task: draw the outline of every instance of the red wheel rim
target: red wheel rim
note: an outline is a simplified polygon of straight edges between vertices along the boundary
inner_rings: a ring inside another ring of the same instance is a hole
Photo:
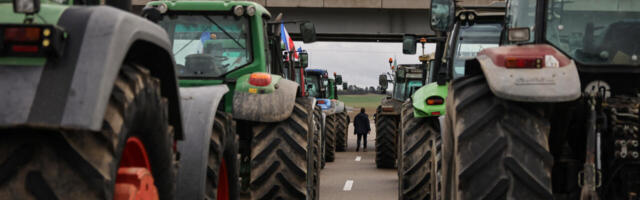
[[[226,163],[224,159],[222,159],[221,165],[219,171],[218,189],[217,192],[217,200],[226,200],[230,199],[229,185],[227,171],[226,167]]]
[[[117,173],[114,200],[154,200],[159,199],[157,190],[154,184],[153,177],[151,173],[151,168],[146,149],[140,139],[136,137],[131,137],[127,139],[120,163]]]

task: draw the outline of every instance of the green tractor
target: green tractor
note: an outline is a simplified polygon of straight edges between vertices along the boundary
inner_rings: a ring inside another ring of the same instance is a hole
[[[375,116],[376,140],[375,144],[376,154],[376,166],[379,168],[396,168],[397,145],[397,137],[400,130],[399,125],[402,103],[407,99],[419,88],[423,85],[423,68],[421,64],[401,64],[397,66],[392,66],[393,73],[392,74],[393,78],[389,79],[387,75],[383,74],[379,76],[379,84],[384,94],[390,82],[394,84],[392,94],[381,100],[381,104],[377,107]],[[391,58],[389,64],[393,64]]]
[[[286,62],[280,40],[284,22],[278,17],[274,19],[266,9],[257,3],[240,1],[154,1],[148,3],[143,10],[143,16],[163,27],[169,33],[177,66],[187,137],[178,147],[182,155],[178,181],[178,199],[208,199],[235,198],[238,194],[251,199],[277,198],[288,199],[319,199],[319,161],[317,155],[316,128],[314,116],[315,100],[304,95],[305,90],[296,80],[295,72],[300,62]],[[315,30],[312,23],[301,22],[301,32],[305,42],[314,42]]]
[[[308,93],[310,97],[316,98],[317,105],[322,111],[322,137],[321,142],[323,159],[322,166],[324,166],[324,161],[329,162],[333,162],[335,158],[335,152],[346,150],[347,135],[349,119],[344,103],[338,100],[337,89],[337,84],[342,84],[342,76],[334,73],[334,79],[329,77],[328,72],[323,69],[306,69],[306,74]]]
[[[480,50],[498,46],[504,20],[504,2],[482,6],[468,6],[455,8],[455,5],[444,5],[438,1],[434,0],[432,10],[431,16],[441,16],[441,11],[452,12],[455,17],[445,18],[437,18],[443,23],[451,19],[452,26],[445,38],[443,32],[431,40],[436,42],[435,62],[433,62],[432,71],[425,81],[429,83],[417,90],[402,106],[402,132],[399,136],[398,170],[399,182],[399,199],[442,199],[440,188],[441,162],[441,121],[445,112],[445,106],[449,88],[449,79],[456,79],[465,75],[465,60],[474,58]],[[417,40],[424,44],[424,39],[416,40],[415,36],[406,35],[403,47],[403,53],[414,53]],[[464,103],[471,104],[476,103],[471,100]],[[436,26],[432,24],[433,30],[439,30]]]
[[[640,29],[640,3],[624,0],[588,1],[509,0],[507,4],[500,47],[481,50],[474,59],[466,61],[465,76],[452,81],[446,103],[447,112],[442,124],[442,177],[443,199],[483,199],[497,197],[512,199],[636,199],[640,193],[640,148],[638,131],[640,78],[640,53],[638,33]],[[452,16],[453,12],[444,12],[442,16]],[[451,1],[440,3],[451,5]]]
[[[2,0],[0,6],[0,95],[0,198],[10,199],[174,199],[176,192],[177,151],[174,144],[184,138],[179,95],[170,41],[162,28],[145,19],[124,11],[130,8],[130,1],[114,1],[106,0],[106,4],[118,6],[121,10],[108,6],[98,6],[101,1],[76,1]]]

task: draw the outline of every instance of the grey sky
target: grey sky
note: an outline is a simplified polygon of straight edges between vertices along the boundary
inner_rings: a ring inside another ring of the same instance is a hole
[[[304,44],[301,42],[295,42],[296,48],[301,47],[309,52],[309,68],[323,68],[328,70],[330,74],[336,72],[343,75],[343,79],[351,85],[354,84],[360,86],[378,86],[378,75],[390,71],[388,60],[391,57],[398,60],[397,64],[407,64],[420,63],[417,55],[421,53],[421,48],[418,44],[418,54],[414,55],[406,55],[402,54],[402,43],[383,43],[361,42],[317,42],[309,44]],[[425,53],[431,53],[435,51],[435,44],[425,44]]]

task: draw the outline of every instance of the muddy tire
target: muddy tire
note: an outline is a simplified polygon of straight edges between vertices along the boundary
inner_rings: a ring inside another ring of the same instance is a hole
[[[314,125],[316,129],[315,130],[314,134],[316,138],[314,140],[315,143],[314,148],[314,154],[317,158],[317,162],[320,162],[319,167],[319,169],[323,169],[325,165],[323,150],[322,135],[322,128],[323,130],[322,123],[323,123],[322,116],[322,111],[320,107],[318,106],[314,106]]]
[[[238,149],[237,136],[233,131],[233,120],[225,113],[217,113],[214,122],[213,130],[210,140],[208,162],[206,174],[205,199],[236,199],[238,190],[238,177],[237,156]],[[223,174],[221,178],[221,173],[226,173]]]
[[[102,132],[42,129],[31,127],[23,127],[0,130],[0,198],[9,199],[113,199],[117,173],[127,139],[136,137],[143,144],[150,162],[154,183],[161,199],[174,199],[175,189],[176,161],[172,145],[174,140],[173,129],[168,123],[168,115],[167,100],[161,96],[159,80],[151,76],[148,70],[141,66],[125,64],[121,69],[115,83],[105,113]]]
[[[313,143],[313,111],[311,103],[312,101],[307,98],[297,98],[292,115],[287,119],[281,122],[271,123],[259,123],[251,127],[252,137],[250,184],[251,196],[252,199],[317,199],[319,189],[319,185],[314,185],[314,176],[320,177],[316,174],[319,170],[314,167]]]
[[[326,115],[325,134],[325,161],[328,162],[333,162],[335,159],[335,151],[337,124],[337,119],[336,114],[332,114],[327,116]]]
[[[434,191],[436,190],[436,179],[438,176],[436,169],[437,157],[436,148],[439,138],[439,134],[437,130],[438,122],[436,118],[415,118],[411,101],[403,102],[401,115],[402,133],[399,134],[398,142],[399,148],[398,166],[399,184],[399,199],[437,199]]]
[[[336,115],[336,123],[337,127],[336,132],[336,144],[335,149],[336,147],[336,152],[345,152],[346,150],[347,144],[348,128],[349,120],[348,122],[348,117],[346,112],[342,112],[337,114]]]
[[[376,154],[376,164],[377,168],[396,168],[396,136],[398,129],[398,120],[395,116],[385,115],[380,115],[378,112],[376,115],[376,140],[375,144]]]
[[[490,199],[494,198],[515,199],[553,199],[551,188],[551,167],[553,158],[549,151],[548,141],[550,126],[548,120],[542,116],[543,112],[539,105],[513,102],[495,97],[491,92],[483,74],[456,79],[449,88],[449,95],[446,102],[447,106],[447,127],[454,127],[443,136],[452,138],[451,146],[443,147],[443,151],[454,150],[452,155],[445,161],[447,179],[452,181],[446,184],[446,188],[449,192],[442,199],[459,199]]]

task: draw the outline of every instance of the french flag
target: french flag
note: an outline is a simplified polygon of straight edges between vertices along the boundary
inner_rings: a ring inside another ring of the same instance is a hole
[[[295,50],[294,42],[293,41],[289,35],[283,23],[281,23],[281,40],[285,45],[285,50],[289,52],[293,52],[294,54],[294,59],[299,59],[298,54]]]

